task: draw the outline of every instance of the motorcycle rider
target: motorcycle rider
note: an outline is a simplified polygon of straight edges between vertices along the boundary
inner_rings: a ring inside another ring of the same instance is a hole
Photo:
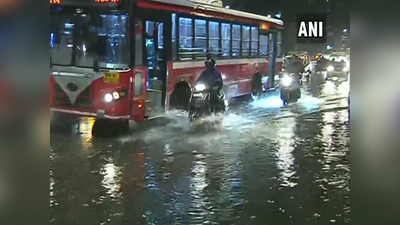
[[[216,60],[210,57],[207,57],[207,59],[205,62],[206,69],[202,72],[197,80],[197,83],[202,83],[207,87],[210,89],[210,104],[215,111],[215,106],[218,106],[220,103],[220,92],[222,89],[223,85],[223,81],[222,76],[220,72],[216,70]]]
[[[287,65],[285,71],[290,74],[293,73],[298,74],[298,79],[301,79],[302,77],[302,75],[301,75],[304,70],[304,67],[302,59],[297,55],[293,55],[289,60]]]

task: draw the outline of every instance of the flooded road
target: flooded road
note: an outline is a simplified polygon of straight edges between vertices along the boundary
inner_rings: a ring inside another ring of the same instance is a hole
[[[91,137],[92,120],[83,118],[80,122],[80,131],[51,133],[50,171],[50,224],[79,224],[146,225],[155,224],[168,225],[225,224],[230,225],[263,224],[339,224],[350,223],[350,161],[349,144],[345,142],[349,137],[347,102],[348,82],[338,83],[327,82],[304,91],[303,96],[298,103],[283,108],[277,94],[272,94],[249,104],[244,103],[234,107],[224,119],[222,125],[204,129],[194,130],[190,127],[185,114],[174,112],[167,113],[169,123],[165,125],[147,125],[145,130],[134,131],[120,137],[101,139]]]

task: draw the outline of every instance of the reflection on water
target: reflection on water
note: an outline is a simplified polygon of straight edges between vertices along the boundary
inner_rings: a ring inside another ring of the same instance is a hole
[[[104,176],[102,183],[103,187],[107,190],[107,194],[113,199],[115,199],[119,197],[120,193],[120,184],[121,168],[114,165],[113,160],[111,157],[107,159],[108,162],[104,165],[100,173]]]
[[[189,224],[202,224],[206,219],[211,212],[208,207],[209,200],[205,194],[205,189],[208,185],[208,182],[206,178],[207,170],[207,166],[204,160],[206,158],[202,155],[196,155],[193,167],[191,172],[192,176],[191,175],[190,192],[191,200],[188,213],[191,219]]]
[[[301,106],[304,102],[291,106],[272,110],[248,108],[243,113],[231,112],[225,117],[221,126],[203,131],[193,132],[188,126],[186,115],[174,115],[170,117],[173,122],[165,126],[150,127],[145,130],[135,131],[121,138],[92,140],[91,134],[92,120],[80,120],[80,134],[53,135],[50,157],[50,194],[51,224],[109,224],[116,225],[173,224],[177,225],[198,224],[323,224],[335,222],[339,224],[350,223],[350,165],[347,145],[343,142],[349,134],[346,124],[347,110],[318,111],[320,106],[327,103],[326,99],[310,98],[308,104],[317,106],[313,113]],[[329,100],[333,107],[340,105],[340,100]]]
[[[281,121],[277,131],[279,145],[279,149],[277,150],[276,155],[278,159],[277,166],[280,171],[280,175],[279,179],[281,183],[280,185],[286,187],[295,187],[297,184],[295,180],[296,171],[294,171],[294,163],[295,159],[293,153],[295,142],[294,130],[295,128],[295,118],[288,118],[288,119]]]
[[[92,130],[95,120],[94,118],[83,118],[79,120],[79,125],[81,141],[83,149],[86,150],[90,149],[92,146]]]

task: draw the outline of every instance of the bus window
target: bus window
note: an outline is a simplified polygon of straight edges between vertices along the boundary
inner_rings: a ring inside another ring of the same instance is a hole
[[[135,73],[134,85],[135,91],[134,89],[135,95],[135,96],[142,95],[143,93],[143,74],[140,72],[136,72],[138,73]]]
[[[242,56],[249,56],[250,54],[250,27],[248,26],[242,26]]]
[[[253,56],[257,56],[258,54],[259,48],[258,43],[259,45],[259,38],[258,27],[252,27],[251,30],[251,55]]]
[[[91,14],[69,14],[64,16],[58,23],[62,30],[58,34],[55,38],[60,40],[60,43],[55,45],[52,51],[52,60],[55,65],[59,65],[83,67],[93,67],[93,62],[95,57],[93,54],[95,47],[104,41],[105,49],[105,54],[98,58],[99,68],[114,69],[125,69],[129,64],[129,48],[127,40],[127,23],[128,17],[124,15],[89,13]],[[58,15],[52,15],[52,19],[57,19]],[[76,47],[77,51],[72,51],[74,44]],[[77,35],[77,38],[73,38],[73,33]]]
[[[232,28],[232,56],[240,56],[240,52],[241,36],[241,32],[240,25],[233,25]]]
[[[207,49],[207,40],[206,21],[204,20],[195,19],[195,47],[194,52],[195,50],[195,56],[200,57],[205,56],[204,50]]]
[[[282,57],[281,42],[281,33],[279,30],[277,33],[277,57]]]
[[[221,24],[222,28],[222,32],[221,36],[222,42],[222,55],[225,56],[230,56],[231,42],[230,43],[231,37],[231,25],[227,23],[223,23]]]
[[[273,50],[274,46],[273,41],[274,43],[274,38],[272,33],[270,33],[269,36],[269,47],[268,51],[269,53],[267,54],[271,54]]]
[[[219,55],[221,51],[219,44],[220,35],[219,34],[219,23],[210,21],[209,24],[209,47],[208,45],[211,54],[214,55]]]
[[[135,27],[135,65],[143,65],[143,47],[142,43],[143,39],[142,34],[142,27],[141,22],[137,21],[136,20]]]
[[[164,31],[163,27],[164,23],[158,23],[158,44],[159,48],[163,49],[164,47],[164,38],[163,31]]]
[[[176,18],[176,14],[172,14],[172,58],[173,60],[177,59],[177,31]]]
[[[192,42],[193,38],[192,25],[192,19],[188,18],[179,18],[179,54],[179,58],[182,59],[191,59],[193,52],[192,54],[193,47]]]
[[[259,47],[260,56],[268,56],[269,54],[269,39],[268,35],[260,35],[260,49]]]

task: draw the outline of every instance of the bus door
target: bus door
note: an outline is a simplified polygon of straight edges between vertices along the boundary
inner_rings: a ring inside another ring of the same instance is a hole
[[[158,12],[152,11],[145,16],[144,21],[145,29],[144,29],[147,66],[148,67],[146,107],[146,116],[151,117],[158,115],[164,111],[167,80],[167,63],[171,56],[171,27],[172,25],[171,14],[165,14],[159,11]]]
[[[146,115],[150,117],[155,116],[162,111],[162,103],[163,101],[162,96],[163,88],[165,80],[166,70],[163,54],[164,49],[163,48],[164,46],[162,34],[164,23],[160,22],[150,21],[146,21],[145,26],[145,44],[147,56],[148,74],[148,78],[146,106]]]
[[[268,84],[269,84],[268,87],[271,88],[275,86],[276,65],[277,49],[277,33],[271,32],[269,38],[270,43],[269,49],[270,47],[269,54],[269,65]]]

